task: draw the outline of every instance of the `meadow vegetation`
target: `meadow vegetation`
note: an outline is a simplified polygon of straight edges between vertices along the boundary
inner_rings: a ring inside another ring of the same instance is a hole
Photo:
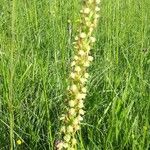
[[[54,150],[54,141],[59,139],[58,133],[60,129],[60,117],[64,110],[66,93],[71,60],[74,55],[73,46],[74,39],[78,28],[78,20],[80,16],[81,1],[75,0],[14,0],[10,1],[4,0],[0,0],[0,150]],[[90,75],[88,82],[88,90],[85,104],[86,112],[84,120],[81,124],[81,130],[77,133],[78,149],[81,150],[150,150],[150,50],[150,0],[102,0],[101,5],[100,17],[96,32],[96,42],[91,52],[94,59],[92,65],[89,69]]]

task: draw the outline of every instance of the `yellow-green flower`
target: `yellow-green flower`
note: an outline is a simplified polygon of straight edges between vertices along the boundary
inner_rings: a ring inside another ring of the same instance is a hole
[[[88,80],[89,76],[88,72],[88,68],[93,60],[94,59],[91,55],[90,51],[93,45],[96,41],[96,39],[93,35],[93,32],[97,25],[99,15],[100,7],[99,9],[98,5],[100,2],[100,0],[87,0],[83,3],[85,4],[80,12],[81,12],[81,16],[80,25],[78,29],[78,34],[75,38],[75,41],[73,42],[73,46],[75,50],[75,54],[71,63],[71,72],[69,78],[70,83],[68,87],[68,101],[66,107],[66,113],[61,116],[62,126],[63,127],[59,130],[61,131],[62,141],[59,145],[59,150],[75,150],[77,141],[75,137],[76,132],[80,129],[81,121],[83,121],[83,116],[85,113],[84,109],[83,111],[84,105],[84,101],[86,97],[87,93],[87,89],[86,84]]]
[[[19,138],[17,141],[18,146],[19,145],[23,144],[22,143],[22,142]]]

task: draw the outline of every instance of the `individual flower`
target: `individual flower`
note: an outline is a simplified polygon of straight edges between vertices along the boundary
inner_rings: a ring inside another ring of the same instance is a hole
[[[71,138],[72,137],[68,134],[64,136],[64,140],[67,142],[69,142]]]
[[[78,118],[79,122],[83,120],[83,117],[79,115]]]
[[[96,0],[96,3],[99,4],[100,2],[100,0]]]
[[[74,145],[78,142],[77,141],[74,137],[71,142],[72,142],[73,146]]]
[[[88,60],[91,61],[93,61],[93,57],[92,56],[88,56]]]
[[[76,114],[76,110],[74,108],[70,108],[69,113],[70,115],[74,116]]]
[[[84,115],[85,113],[86,112],[82,109],[80,109],[79,112],[79,114]]]
[[[76,66],[75,69],[76,72],[80,72],[81,70],[80,66]]]
[[[84,62],[83,66],[85,67],[89,67],[90,66],[90,62],[89,61],[85,61],[87,62]]]
[[[84,83],[88,80],[85,78],[80,78],[80,82],[83,84],[86,84]]]
[[[60,120],[64,120],[65,118],[65,114],[62,114],[60,118]]]
[[[78,118],[76,118],[74,119],[72,124],[75,126],[76,126],[80,123],[79,122]]]
[[[100,11],[100,9],[101,8],[97,7],[95,9],[96,12]]]
[[[78,125],[77,124],[74,128],[76,132],[77,131],[80,130],[80,126]]]
[[[90,8],[84,8],[83,13],[85,14],[89,14],[90,12]]]
[[[87,94],[82,93],[78,93],[76,97],[76,99],[81,100],[81,99],[85,99],[86,95]]]
[[[70,75],[70,76],[73,80],[74,78],[75,80],[76,74],[72,72]]]
[[[84,76],[86,79],[90,76],[89,75],[88,73],[85,73]]]
[[[22,144],[22,142],[19,138],[19,140],[17,140],[17,144],[20,145]]]
[[[73,92],[77,92],[78,90],[78,88],[74,83],[71,87],[71,91]]]
[[[79,39],[77,35],[75,38],[76,41]]]
[[[68,148],[69,146],[69,144],[68,143],[64,143],[63,146],[64,148]]]
[[[61,127],[61,132],[65,133],[66,131],[66,127],[64,126]]]
[[[67,132],[72,133],[74,130],[72,126],[70,124],[67,128]]]
[[[81,56],[84,56],[85,54],[86,53],[82,50],[79,50],[78,54]]]
[[[79,101],[78,106],[79,109],[82,109],[84,107],[84,103],[81,101]]]
[[[86,33],[82,32],[80,35],[80,38],[84,38],[82,39],[86,38]]]
[[[87,91],[86,87],[83,87],[82,90],[83,93],[86,93]]]
[[[72,107],[74,107],[76,105],[75,100],[70,100],[69,102],[69,106]]]
[[[93,44],[96,40],[96,38],[94,37],[90,37],[90,40]]]
[[[58,150],[60,150],[64,148],[64,144],[65,143],[61,142],[56,145],[58,146],[56,146]]]
[[[72,67],[76,65],[76,62],[74,60],[71,64]]]
[[[79,58],[76,54],[74,57],[74,60],[78,60]]]

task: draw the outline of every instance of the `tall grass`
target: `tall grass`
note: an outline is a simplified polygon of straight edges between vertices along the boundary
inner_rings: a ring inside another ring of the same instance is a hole
[[[14,149],[17,150],[42,150],[53,149],[54,139],[57,139],[60,126],[59,115],[63,113],[65,90],[67,86],[68,68],[72,55],[73,57],[72,47],[72,43],[77,30],[77,21],[79,17],[80,3],[78,0],[50,0],[45,0],[21,1],[17,0],[11,1],[1,0],[0,3],[0,150]],[[150,54],[149,50],[150,46],[150,19],[150,0],[144,0],[140,1],[132,0],[104,0],[101,5],[101,16],[98,28],[96,32],[97,41],[92,51],[94,58],[93,66],[90,69],[91,77],[88,83],[89,90],[86,105],[87,112],[85,118],[81,131],[78,135],[78,150],[117,150],[148,150],[150,146],[150,80],[149,76],[150,72]],[[22,141],[21,145],[16,144],[18,139]],[[9,106],[13,106],[11,110]]]

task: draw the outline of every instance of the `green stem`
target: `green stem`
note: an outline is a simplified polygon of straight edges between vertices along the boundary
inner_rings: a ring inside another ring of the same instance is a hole
[[[15,45],[14,47],[15,43],[15,35],[14,31],[15,33],[14,27],[15,29],[15,4],[16,4],[15,0],[13,0],[12,3],[12,13],[10,14],[12,14],[11,18],[12,16],[11,20],[12,18],[11,25],[11,37],[12,35],[11,39],[10,58],[10,66],[9,71],[10,69],[9,88],[9,110],[10,116],[9,114],[10,120],[10,150],[13,150],[14,148],[13,144],[14,146],[14,116],[13,101],[13,86],[14,70],[14,53]]]

